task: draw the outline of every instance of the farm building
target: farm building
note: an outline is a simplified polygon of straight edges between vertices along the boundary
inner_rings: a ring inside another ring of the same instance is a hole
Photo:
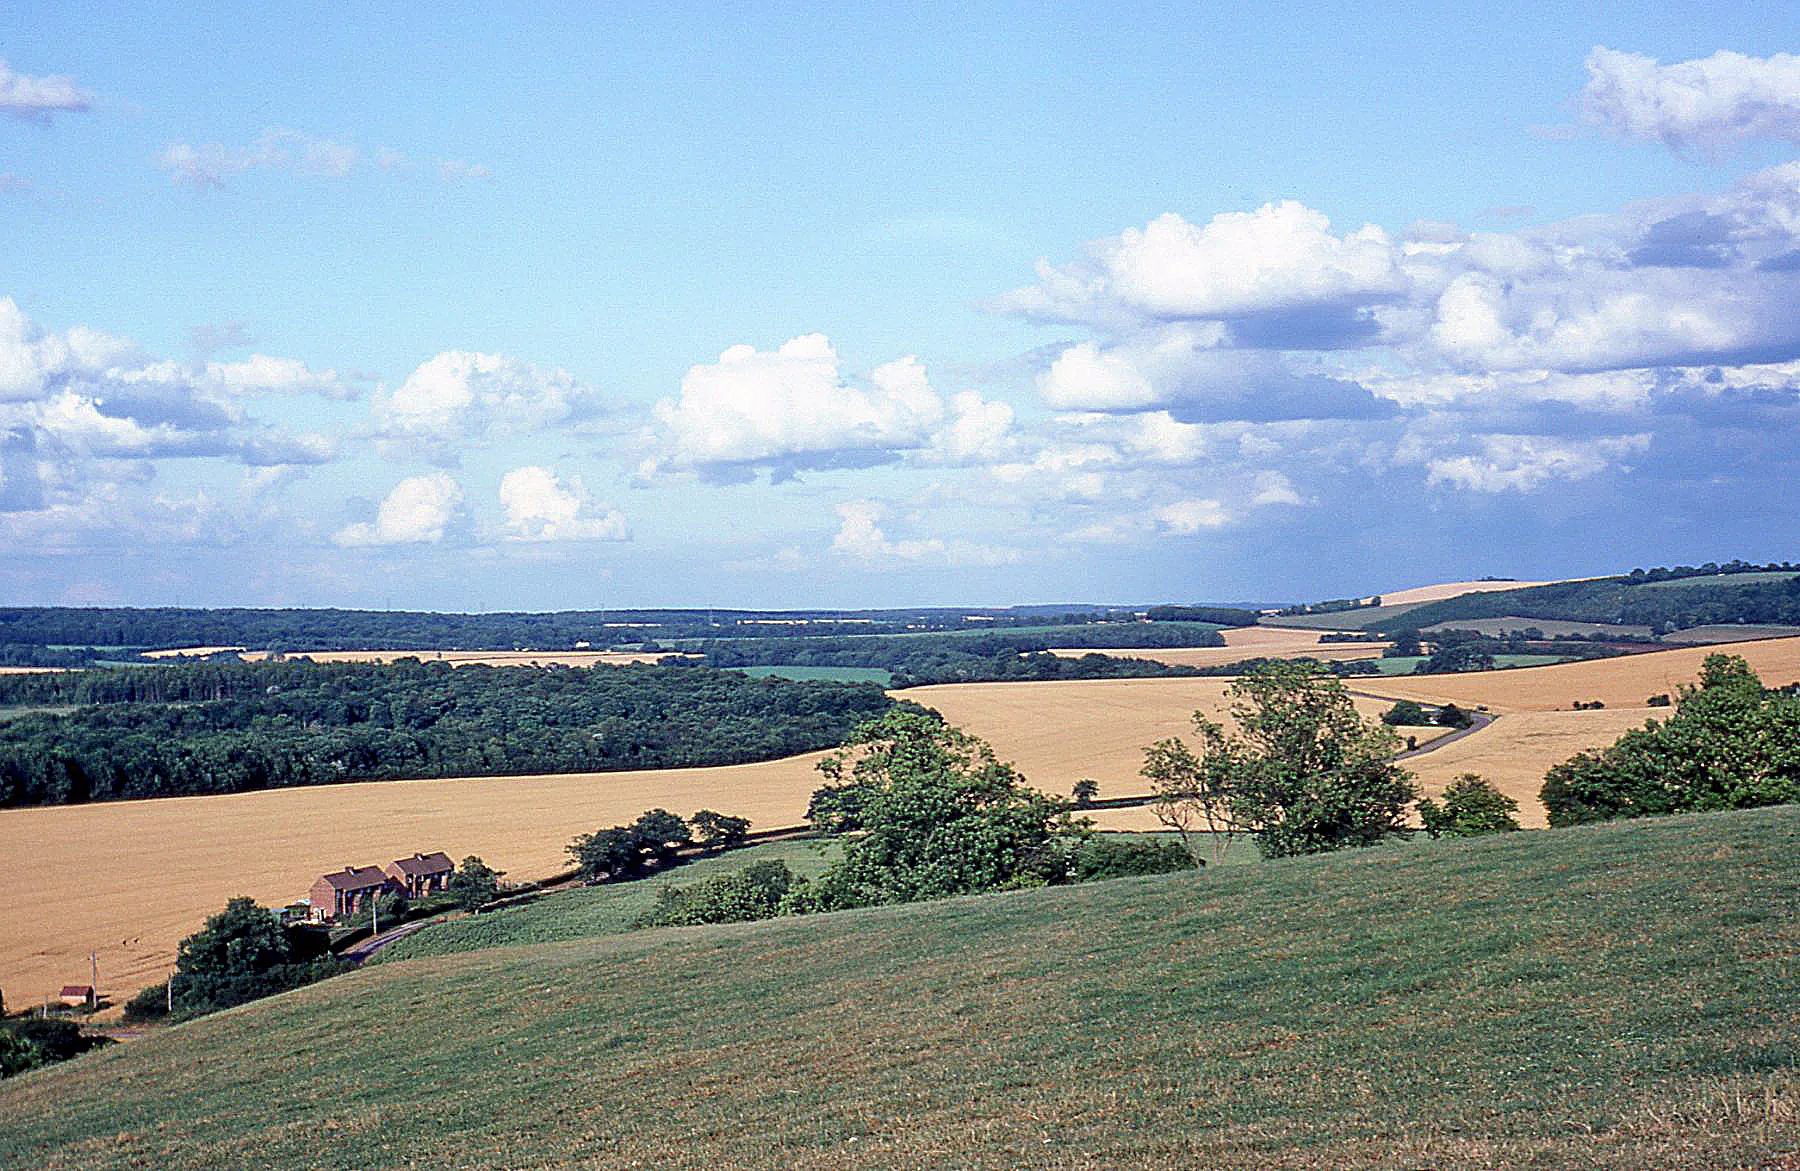
[[[416,898],[444,889],[454,869],[452,861],[445,853],[439,851],[428,854],[415,853],[412,857],[393,861],[384,869],[387,878],[404,889],[409,897]]]
[[[314,915],[321,918],[330,918],[349,913],[366,906],[392,887],[390,880],[382,870],[372,866],[362,867],[350,866],[341,871],[321,876],[311,887],[309,899]]]
[[[91,985],[66,985],[61,988],[59,1000],[66,1007],[92,1010],[98,1006],[97,990]]]

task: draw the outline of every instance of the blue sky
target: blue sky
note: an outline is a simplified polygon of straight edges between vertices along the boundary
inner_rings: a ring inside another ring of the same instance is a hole
[[[1474,17],[1460,6],[1182,7],[506,6],[442,16],[399,5],[347,14],[22,3],[0,13],[0,594],[7,603],[330,604],[471,609],[710,604],[774,606],[1315,598],[1474,575],[1568,575],[1684,560],[1791,557],[1799,525],[1784,496],[1800,461],[1800,181],[1800,12],[1771,5],[1643,6],[1609,17],[1551,4]]]

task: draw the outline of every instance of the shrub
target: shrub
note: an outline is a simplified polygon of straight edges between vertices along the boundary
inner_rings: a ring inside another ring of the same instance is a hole
[[[138,990],[124,1005],[123,1016],[126,1022],[137,1023],[159,1020],[167,1016],[169,995],[167,981]]]
[[[1074,805],[1078,808],[1089,808],[1099,792],[1098,783],[1090,778],[1082,778],[1075,783],[1071,791],[1071,797]]]
[[[749,819],[727,815],[704,809],[695,813],[690,821],[695,840],[703,847],[710,851],[717,851],[740,845],[746,840],[751,824]]]
[[[1435,718],[1435,723],[1441,726],[1459,729],[1465,729],[1471,727],[1474,722],[1474,716],[1451,702],[1440,709]]]
[[[665,886],[658,892],[656,906],[639,923],[645,926],[682,926],[750,921],[769,918],[777,915],[783,899],[797,880],[783,861],[764,861],[752,864],[732,873],[713,877],[685,887]]]
[[[1084,882],[1131,876],[1156,874],[1195,869],[1205,865],[1180,844],[1102,834],[1098,834],[1086,841],[1073,854],[1071,872],[1075,881]]]
[[[64,1061],[96,1048],[113,1043],[109,1037],[85,1034],[76,1022],[51,1017],[47,1018],[30,1017],[6,1022],[4,1030],[35,1046],[46,1063]]]
[[[1452,782],[1444,791],[1441,804],[1429,798],[1419,801],[1418,813],[1426,831],[1431,837],[1470,837],[1502,832],[1518,831],[1521,827],[1513,816],[1518,810],[1518,803],[1475,774],[1465,773]]]
[[[1381,716],[1382,723],[1391,726],[1425,726],[1433,723],[1433,717],[1417,702],[1409,700],[1400,700]]]
[[[328,956],[308,957],[307,947],[319,934],[282,927],[270,912],[246,896],[230,900],[223,911],[209,918],[202,930],[180,942],[174,982],[177,1015],[184,1017],[215,1011],[309,983],[344,970],[342,962]]]
[[[472,911],[492,901],[497,897],[504,872],[498,872],[487,866],[479,856],[469,856],[464,858],[458,869],[448,881],[447,890],[461,908]]]
[[[1605,749],[1584,752],[1548,770],[1540,796],[1553,827],[1614,818],[1752,807],[1800,800],[1800,697],[1765,690],[1745,659],[1714,653],[1704,661],[1699,686],[1681,688],[1672,716],[1662,722],[1651,720]]]
[[[41,1049],[31,1042],[18,1035],[9,1028],[0,1030],[0,1078],[7,1078],[46,1064],[48,1059]]]
[[[936,714],[913,709],[897,709],[859,729],[843,749],[819,763],[830,782],[815,798],[812,808],[826,811],[821,829],[837,830],[851,820],[862,831],[847,841],[842,856],[821,876],[787,901],[794,910],[828,910],[930,899],[1055,880],[1055,843],[1071,832],[1065,805],[1028,787],[1013,767],[998,761],[989,745],[947,725]]]

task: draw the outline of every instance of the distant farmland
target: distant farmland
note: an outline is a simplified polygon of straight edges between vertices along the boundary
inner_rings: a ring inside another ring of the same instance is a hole
[[[1251,658],[1314,658],[1323,661],[1350,661],[1379,657],[1390,644],[1385,642],[1355,643],[1321,643],[1325,631],[1256,627],[1240,627],[1220,630],[1225,647],[1139,648],[1130,650],[1078,647],[1052,649],[1051,653],[1065,657],[1076,657],[1092,653],[1152,660],[1176,666],[1205,667],[1224,666]]]
[[[760,764],[705,769],[354,784],[231,795],[0,811],[0,829],[14,863],[12,897],[0,904],[0,987],[24,1000],[86,973],[87,953],[99,950],[103,985],[117,995],[162,978],[176,942],[232,895],[247,894],[274,904],[299,895],[319,872],[434,849],[480,855],[518,879],[541,877],[563,868],[562,846],[577,833],[624,820],[658,804],[687,815],[701,806],[750,817],[759,828],[799,823],[818,778],[815,754]],[[1661,710],[1642,707],[1648,697],[1693,681],[1711,648],[1699,647],[1557,666],[1475,674],[1349,680],[1363,714],[1373,717],[1399,698],[1487,706],[1503,716],[1492,727],[1408,763],[1430,791],[1464,770],[1480,771],[1520,798],[1524,818],[1542,817],[1534,799],[1545,770],[1580,749],[1600,746]],[[1081,777],[1097,779],[1103,795],[1141,792],[1142,748],[1157,739],[1188,733],[1191,712],[1226,713],[1229,678],[1174,678],[946,685],[902,692],[988,740],[1036,786],[1062,796]],[[1800,637],[1732,646],[1772,685],[1800,682]],[[1140,810],[1101,814],[1101,824],[1138,829],[1154,823]],[[1607,703],[1599,712],[1569,712],[1575,701]],[[155,874],[155,897],[146,894],[146,865]]]
[[[1488,673],[1454,674],[1354,680],[1354,687],[1394,698],[1488,706],[1497,712],[1570,710],[1576,702],[1601,701],[1611,707],[1643,707],[1648,697],[1658,694],[1674,695],[1680,684],[1696,682],[1702,662],[1710,654],[1722,652],[1744,657],[1770,687],[1800,682],[1800,637],[1735,644],[1725,649],[1711,646],[1673,649],[1621,657]]]

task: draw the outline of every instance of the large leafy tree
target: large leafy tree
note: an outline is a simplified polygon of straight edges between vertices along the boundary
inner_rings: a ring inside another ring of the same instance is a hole
[[[1371,845],[1404,828],[1405,811],[1416,796],[1410,775],[1392,760],[1400,742],[1388,727],[1363,721],[1341,681],[1313,663],[1268,662],[1232,685],[1232,714],[1240,730],[1233,735],[1196,712],[1201,748],[1197,755],[1178,740],[1164,741],[1148,750],[1146,773],[1157,787],[1160,806],[1178,809],[1185,800],[1201,811],[1203,821],[1248,829],[1264,856],[1286,856]]]
[[[795,900],[804,909],[826,910],[936,898],[1061,879],[1066,864],[1057,839],[1076,836],[1064,803],[1030,788],[1011,766],[999,761],[986,743],[946,724],[933,713],[900,707],[859,729],[841,750],[819,764],[828,781],[812,808],[825,811],[820,827],[847,835],[842,857],[822,877],[800,888]]]
[[[1540,794],[1553,827],[1614,818],[1759,806],[1800,800],[1800,696],[1766,690],[1743,657],[1715,653],[1705,660],[1698,685],[1681,689],[1673,715],[1665,721],[1650,720],[1606,749],[1584,752],[1550,770]]]
[[[178,1015],[194,1015],[226,1008],[307,983],[340,970],[336,960],[308,953],[293,931],[282,926],[271,913],[246,896],[230,899],[223,911],[209,918],[202,930],[180,942],[174,980],[174,996]]]
[[[500,881],[505,873],[490,868],[479,856],[470,855],[464,858],[457,870],[449,879],[447,889],[459,906],[467,910],[475,910],[494,900],[499,895]]]

